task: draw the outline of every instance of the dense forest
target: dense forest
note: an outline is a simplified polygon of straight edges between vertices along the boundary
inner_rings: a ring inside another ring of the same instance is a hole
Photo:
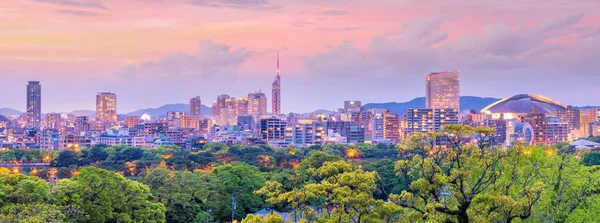
[[[234,219],[243,222],[300,222],[575,222],[595,222],[600,216],[600,153],[592,151],[577,151],[566,143],[549,146],[533,146],[518,144],[506,149],[490,146],[489,141],[494,129],[454,125],[446,125],[441,132],[413,135],[396,146],[359,144],[355,145],[328,145],[297,148],[274,149],[267,146],[250,146],[209,143],[200,151],[188,151],[173,147],[149,148],[95,146],[55,152],[35,150],[0,150],[0,163],[50,162],[50,167],[26,169],[0,167],[0,222],[230,222]],[[277,211],[265,216],[253,214],[263,209]]]

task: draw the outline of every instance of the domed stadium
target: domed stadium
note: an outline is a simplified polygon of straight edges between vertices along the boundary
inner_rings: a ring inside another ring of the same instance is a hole
[[[556,101],[544,96],[532,94],[521,94],[510,97],[502,99],[488,106],[481,110],[482,113],[491,114],[509,113],[516,114],[520,114],[537,112],[544,113],[555,113],[560,110],[563,110],[567,108],[566,106]]]

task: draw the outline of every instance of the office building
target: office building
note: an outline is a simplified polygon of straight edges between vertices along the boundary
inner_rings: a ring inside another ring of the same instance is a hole
[[[459,72],[447,72],[431,73],[426,76],[426,108],[433,109],[454,109],[459,110],[460,104],[460,76]]]
[[[418,108],[416,109],[408,109],[406,113],[406,129],[405,131],[408,136],[415,132],[423,133],[439,131],[443,125],[452,124],[458,124],[458,109],[442,109]]]
[[[280,77],[279,56],[279,52],[278,50],[277,57],[277,72],[276,77],[272,85],[272,113],[273,115],[277,115],[281,114],[281,81]]]
[[[100,92],[102,93],[97,93],[96,98],[96,117],[97,121],[109,123],[114,123],[118,122],[117,109],[117,98],[116,94],[107,92]]]
[[[238,115],[237,120],[237,125],[240,126],[241,130],[249,130],[251,131],[256,129],[256,125],[255,120],[252,115]]]
[[[299,147],[303,147],[313,145],[319,145],[323,144],[323,141],[326,134],[325,129],[323,123],[310,120],[300,120],[300,122],[295,124],[289,124],[285,129],[285,140],[291,144]]]
[[[287,122],[278,118],[264,118],[266,119],[261,119],[260,129],[262,134],[263,139],[267,141],[276,140],[284,140],[285,138],[285,131],[287,124]]]
[[[199,116],[201,115],[201,111],[202,107],[201,100],[199,96],[197,96],[190,99],[190,115],[193,116]]]
[[[41,123],[41,86],[39,81],[29,81],[27,87],[27,95],[26,99],[27,105],[26,111],[27,115],[27,128],[39,128]]]

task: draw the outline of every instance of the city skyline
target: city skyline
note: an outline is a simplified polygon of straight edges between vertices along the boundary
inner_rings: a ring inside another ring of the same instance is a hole
[[[322,1],[284,2],[264,1],[256,2],[236,1],[227,5],[202,4],[185,1],[135,1],[127,2],[100,0],[87,4],[68,4],[75,1],[32,1],[0,2],[3,32],[0,36],[0,76],[5,84],[0,90],[0,96],[24,91],[24,82],[38,79],[44,86],[42,112],[64,112],[83,109],[94,110],[94,92],[107,91],[119,95],[119,111],[125,112],[175,103],[187,103],[190,97],[199,96],[211,102],[218,94],[243,95],[256,89],[263,89],[269,101],[273,98],[270,90],[275,70],[272,63],[277,51],[281,49],[285,84],[282,94],[282,113],[312,111],[318,109],[337,109],[340,101],[359,100],[366,102],[401,102],[425,96],[422,79],[427,73],[448,70],[460,70],[462,79],[461,94],[500,98],[523,93],[541,94],[574,106],[597,105],[599,90],[594,84],[600,81],[598,64],[593,61],[599,57],[600,13],[595,9],[600,3],[587,1],[532,1],[516,4],[482,4],[478,1],[460,0],[460,4],[472,7],[455,7],[451,4],[435,4],[431,2],[385,1],[366,3],[359,1]],[[23,111],[27,103],[19,97],[3,97],[0,106]],[[131,7],[142,9],[131,14],[127,13]],[[510,12],[511,18],[500,16]]]

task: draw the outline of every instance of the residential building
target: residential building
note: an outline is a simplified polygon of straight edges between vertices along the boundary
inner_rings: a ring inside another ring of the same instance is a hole
[[[201,115],[201,111],[202,107],[200,96],[197,96],[190,99],[190,114],[191,116],[195,116],[197,117]]]
[[[27,116],[27,128],[39,128],[41,123],[41,86],[39,81],[29,81],[27,87],[27,106],[26,110]]]
[[[57,113],[49,113],[46,115],[46,119],[47,125],[46,123],[46,128],[50,129],[54,129],[57,130],[61,128],[61,123],[62,121],[61,114]]]
[[[384,114],[384,138],[387,139],[391,140],[391,142],[396,143],[396,144],[400,142],[400,123],[399,116],[400,115],[391,113],[389,110],[386,110]]]
[[[127,116],[125,119],[125,125],[129,128],[133,128],[138,125],[140,121],[140,117],[138,116]]]
[[[118,122],[117,109],[117,98],[116,94],[107,92],[101,92],[96,94],[96,117],[97,121],[114,124]]]

